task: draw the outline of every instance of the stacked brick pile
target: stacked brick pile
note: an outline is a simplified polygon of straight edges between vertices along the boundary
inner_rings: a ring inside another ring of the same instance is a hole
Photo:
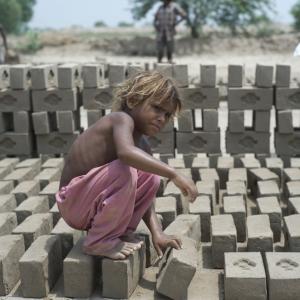
[[[78,65],[62,65],[58,67],[54,65],[41,65],[36,67],[32,67],[30,71],[31,77],[32,101],[33,111],[32,115],[34,131],[36,138],[38,154],[62,154],[67,153],[73,141],[79,134],[81,130],[80,125],[80,109],[81,101],[78,88],[79,88],[81,78],[80,73],[80,69]]]
[[[228,71],[229,75],[228,76],[228,129],[226,133],[226,147],[227,153],[235,154],[240,153],[254,153],[259,154],[270,153],[270,114],[273,103],[273,67],[269,66],[257,65],[256,69],[255,86],[244,86],[244,70],[243,66],[235,65],[230,65]],[[244,115],[246,110],[251,110],[253,113],[253,126],[249,128],[245,128]]]
[[[34,150],[33,135],[31,124],[31,110],[30,87],[30,67],[26,65],[18,65],[10,68],[10,69],[6,66],[1,66],[0,69],[0,155],[16,155],[31,156]]]

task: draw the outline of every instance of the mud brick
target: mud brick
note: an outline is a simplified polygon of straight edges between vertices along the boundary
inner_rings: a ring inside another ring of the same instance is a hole
[[[282,213],[280,205],[277,197],[265,197],[261,198],[257,198],[257,204],[258,210],[260,214],[268,215],[270,219],[270,223],[273,234],[274,242],[280,242],[281,236],[281,227]]]
[[[282,111],[277,111],[277,129],[279,133],[293,133],[294,131],[293,124],[293,120],[292,111],[290,110],[280,110]]]
[[[95,123],[102,117],[105,115],[105,110],[87,110],[87,117],[88,127],[92,126]]]
[[[10,88],[14,90],[26,90],[30,87],[31,83],[30,65],[20,64],[16,65],[10,66],[10,70],[9,83]]]
[[[61,133],[73,133],[75,130],[75,124],[74,119],[75,117],[73,112],[71,111],[58,111],[57,113],[57,117],[58,131]]]
[[[68,254],[73,247],[82,236],[82,232],[73,228],[72,228],[61,218],[55,226],[51,232],[51,234],[55,235],[59,235],[60,239],[61,239],[62,253],[62,258],[64,259]]]
[[[283,162],[281,158],[273,157],[275,158],[266,158],[265,160],[266,168],[267,168],[272,172],[273,172],[278,175],[280,182],[281,182],[283,174]]]
[[[299,168],[284,168],[283,171],[283,179],[284,183],[286,183],[290,181],[299,181],[300,179],[300,172]]]
[[[219,198],[220,180],[217,171],[213,168],[210,168],[206,169],[199,169],[200,179],[202,181],[209,182],[213,182],[215,183],[216,199],[217,203],[219,203]]]
[[[200,180],[199,175],[199,169],[202,168],[209,168],[210,164],[209,158],[207,157],[195,157],[194,159],[193,157],[191,168],[193,180],[196,181]]]
[[[211,210],[211,201],[210,197],[206,195],[201,195],[203,196],[198,196],[194,202],[195,203],[189,203],[189,213],[191,214],[200,215],[201,229],[201,242],[210,242],[211,237],[211,233],[210,228],[212,211]]]
[[[3,168],[10,168],[10,171],[12,171],[18,163],[20,160],[20,158],[5,158],[1,160],[0,161],[0,167]]]
[[[63,262],[63,270],[64,292],[64,297],[86,298],[90,297],[95,289],[96,277],[98,274],[96,258],[92,256],[84,254],[82,251],[83,243],[83,238],[81,238],[72,249]]]
[[[77,64],[63,64],[58,66],[57,70],[58,84],[58,88],[63,89],[72,89],[75,87],[80,85],[81,77],[81,69],[79,65]]]
[[[3,89],[8,88],[10,84],[10,69],[9,65],[1,65],[0,68],[0,90]]]
[[[70,110],[74,111],[78,109],[78,104],[77,89],[49,89],[47,90],[32,90],[32,96],[33,108],[34,112],[46,111],[53,112],[66,110]]]
[[[192,110],[183,110],[178,118],[178,130],[181,131],[185,131],[189,132],[194,130],[194,114]]]
[[[232,215],[219,215],[217,216],[212,216],[211,219],[212,246],[212,259],[214,268],[220,268],[220,269],[224,268],[224,252],[235,252],[237,248],[237,236],[236,229]]]
[[[177,145],[177,149],[179,153],[220,153],[220,131],[212,132],[203,132],[205,131],[199,132],[196,131],[192,132],[177,132],[176,135]]]
[[[104,84],[104,74],[105,73],[103,65],[95,64],[87,64],[82,67],[82,75],[84,88],[96,88]]]
[[[247,169],[248,165],[247,164],[245,165],[244,163],[245,168],[239,168],[229,169],[228,180],[229,181],[241,181],[245,183],[246,189],[248,185],[247,174]]]
[[[227,181],[226,184],[226,191],[225,196],[242,195],[245,200],[247,195],[247,191],[246,187],[245,182],[241,181]]]
[[[19,262],[21,277],[21,286],[23,297],[38,298],[47,297],[49,292],[56,282],[62,271],[62,267],[63,263],[62,258],[60,240],[58,236],[48,235],[40,236],[25,253],[21,258]]]
[[[248,252],[273,252],[273,233],[271,229],[269,215],[254,215],[247,217],[247,233],[248,239],[247,246]]]
[[[0,180],[7,176],[11,171],[9,167],[3,168],[0,167]]]
[[[230,132],[238,133],[242,133],[245,131],[244,120],[244,111],[242,110],[236,110],[234,111],[229,111],[229,113],[228,128]]]
[[[57,168],[61,170],[62,171],[64,164],[64,159],[62,158],[51,158],[49,159],[45,162],[43,163],[42,168],[42,169],[51,168]]]
[[[34,214],[41,213],[45,213],[49,212],[49,202],[47,197],[45,196],[30,196],[25,200],[16,208],[14,210],[17,215],[18,224],[20,224],[28,217]]]
[[[290,197],[288,200],[288,215],[295,214],[300,214],[300,197]]]
[[[39,182],[35,180],[30,180],[32,181],[23,181],[17,185],[15,189],[12,191],[10,192],[16,197],[17,205],[19,205],[26,199],[31,196],[38,195],[40,191],[40,189]]]
[[[187,299],[187,294],[188,288],[195,274],[197,266],[197,250],[196,246],[195,241],[189,238],[182,238],[182,249],[178,250],[174,249],[170,249],[165,255],[163,259],[164,263],[160,269],[157,280],[156,287],[157,292],[172,299]],[[173,285],[175,281],[177,284]]]
[[[18,111],[20,112],[15,112],[13,113],[13,117],[14,131],[17,133],[26,133],[30,131],[31,131],[31,122],[29,114],[29,112],[25,111]]]
[[[202,87],[215,87],[216,85],[216,66],[214,65],[201,65],[200,68],[200,83]]]
[[[3,195],[8,194],[14,189],[14,185],[13,181],[0,181],[0,195]]]
[[[216,192],[216,186],[214,181],[197,181],[196,184],[197,189],[199,193],[199,195],[206,195],[210,197],[211,201],[211,209],[213,213],[213,207],[215,207],[217,202],[216,199],[217,199]]]
[[[249,169],[249,185],[253,194],[257,194],[257,182],[260,181],[266,181],[273,180],[277,182],[278,185],[279,183],[279,179],[278,175],[270,171],[269,169],[265,168],[252,168],[254,169]]]
[[[196,243],[198,246],[201,239],[200,224],[200,218],[198,215],[182,214],[178,216],[177,217],[174,222],[173,222],[163,231],[167,234],[171,235],[175,235],[179,237],[188,237],[196,241]]]
[[[275,145],[276,153],[279,155],[295,156],[300,154],[300,132],[295,132],[291,134],[281,134],[277,132],[275,132]]]
[[[0,257],[0,264],[1,268],[0,275],[0,296],[5,296],[9,294],[18,282],[20,278],[19,260],[25,252],[24,245],[24,241],[22,235],[8,235],[0,237],[1,250]]]
[[[218,131],[218,110],[216,109],[203,109],[202,113],[203,115],[202,119],[203,121],[203,130],[208,132],[213,131]]]
[[[181,88],[182,87],[188,87],[189,83],[188,76],[188,65],[181,64],[177,65],[178,64],[174,65],[173,66],[173,77],[175,81],[177,86]]]
[[[254,130],[257,132],[270,132],[270,122],[271,112],[270,110],[262,111],[258,110],[254,112]]]
[[[229,214],[233,217],[237,232],[237,241],[240,242],[244,242],[246,239],[246,209],[244,197],[241,195],[237,195],[235,196],[226,196],[223,198],[224,204],[224,214]]]
[[[34,112],[36,113],[32,113],[33,126],[35,134],[37,135],[48,134],[50,133],[50,124],[49,117],[47,112]]]
[[[250,300],[254,299],[261,300],[267,300],[267,289],[266,276],[262,257],[260,253],[251,252],[249,253],[225,253],[225,299],[237,299]]]
[[[164,229],[170,224],[174,221],[177,215],[176,206],[176,198],[174,197],[157,197],[155,201],[155,212],[163,217],[162,224]]]
[[[31,76],[31,86],[32,90],[44,90],[58,86],[57,77],[57,66],[55,65],[38,65],[40,66],[35,66],[31,68],[30,72]]]
[[[176,171],[177,173],[182,175],[188,178],[192,179],[192,172],[190,168],[180,168],[176,169]]]
[[[28,249],[35,239],[36,240],[40,235],[45,235],[50,233],[53,227],[52,215],[49,213],[41,213],[37,214],[34,214],[28,217],[19,225],[13,230],[13,234],[23,234],[25,243],[25,249]]]
[[[0,111],[5,112],[25,111],[29,111],[31,110],[30,91],[28,90],[2,90],[4,91],[0,91]]]
[[[168,154],[172,153],[173,155],[175,148],[175,136],[174,132],[160,132],[155,136],[149,137],[149,141],[152,151],[156,153],[164,154]]]
[[[299,252],[300,250],[300,215],[298,214],[288,216],[284,217],[284,227],[286,239],[285,240],[287,249],[292,252]]]
[[[296,157],[291,157],[290,160],[290,167],[293,168],[300,168],[300,158]]]
[[[0,195],[0,213],[8,212],[12,212],[17,206],[17,204],[15,196],[11,194],[2,194],[4,195]]]
[[[83,105],[85,109],[111,109],[113,101],[113,88],[111,87],[106,86],[104,87],[94,88],[88,89],[84,89],[82,94],[83,100]]]
[[[275,101],[275,106],[277,110],[298,109],[300,108],[300,88],[295,86],[290,86],[292,87],[284,88],[276,88]]]
[[[34,180],[38,181],[40,185],[41,190],[42,189],[47,186],[50,182],[60,180],[61,174],[61,170],[57,168],[46,168],[35,177]]]
[[[41,135],[37,136],[37,145],[38,153],[43,154],[57,154],[68,153],[69,150],[72,144],[77,137],[78,137],[79,133],[78,131],[77,131],[72,134],[66,134],[55,132],[53,132],[48,135]]]
[[[143,275],[145,268],[145,248],[143,245],[142,248],[138,250],[133,252],[127,259],[119,261],[105,258],[102,261],[102,296],[109,298],[129,298],[135,289],[137,285],[139,280]]]
[[[39,158],[29,158],[31,159],[26,159],[22,161],[15,166],[16,169],[21,168],[32,168],[35,175],[36,175],[40,172],[41,168],[41,159]]]
[[[266,181],[258,181],[257,184],[257,196],[259,197],[263,197],[274,196],[279,198],[277,199],[281,199],[281,193],[277,182],[273,180],[268,180]]]
[[[288,87],[290,86],[291,74],[291,69],[290,65],[276,65],[276,77],[275,84],[276,82],[276,87]]]
[[[126,66],[122,64],[110,64],[109,67],[108,77],[109,85],[112,86],[117,86],[121,83],[126,79]]]
[[[217,163],[217,171],[219,176],[220,182],[220,188],[223,189],[226,187],[226,183],[228,180],[228,175],[229,169],[234,168],[234,161],[233,157],[219,157]]]
[[[226,134],[226,148],[227,152],[232,154],[241,153],[270,153],[270,133],[260,132],[256,132],[248,130],[243,133],[234,133],[227,131]]]
[[[271,110],[273,103],[273,88],[263,88],[247,87],[242,88],[228,88],[228,109],[231,110]]]
[[[51,207],[56,203],[55,194],[58,192],[59,188],[59,181],[54,181],[50,183],[38,194],[40,195],[44,195],[48,196],[49,202],[50,207]]]
[[[12,181],[14,182],[14,186],[16,186],[20,183],[24,181],[27,181],[32,180],[35,175],[35,173],[33,168],[20,168],[15,170],[4,178],[3,180],[6,181]]]
[[[259,65],[260,64],[256,65],[256,66],[255,85],[258,87],[267,88],[271,88],[273,85],[273,74],[274,70],[273,66]]]
[[[168,165],[174,168],[185,168],[185,164],[183,158],[169,158],[168,161]]]
[[[55,203],[52,207],[50,211],[51,215],[52,213],[53,221],[53,226],[55,226],[58,222],[61,217],[57,204]]]
[[[187,109],[217,109],[219,106],[219,92],[218,88],[212,88],[200,87],[202,88],[194,87],[191,87],[187,88],[181,88],[179,89],[183,103],[184,107]]]
[[[157,63],[155,66],[156,71],[157,71],[163,74],[164,76],[171,77],[173,76],[173,66],[172,64],[162,63]]]
[[[18,223],[17,222],[17,217],[15,213],[13,212],[3,212],[1,213],[0,214],[0,236],[11,234],[13,230],[17,227]],[[2,245],[1,246],[2,248]]]
[[[287,197],[291,197],[300,196],[300,181],[291,181],[286,183],[286,195]]]
[[[187,213],[188,209],[188,203],[187,199],[183,196],[180,190],[175,185],[171,180],[166,186],[166,187],[163,193],[163,196],[171,196],[175,198],[176,200],[176,204],[177,214]]]
[[[245,81],[245,77],[244,66],[242,65],[229,65],[228,68],[228,87],[241,87],[244,85]]]
[[[131,64],[127,66],[127,77],[128,79],[133,77],[139,73],[145,70],[145,67],[141,64]]]
[[[141,220],[135,232],[135,233],[143,239],[145,244],[146,250],[145,249],[146,257],[146,266],[147,268],[151,266],[156,262],[157,258],[157,253],[153,245],[151,232],[150,231],[146,225],[143,220]]]

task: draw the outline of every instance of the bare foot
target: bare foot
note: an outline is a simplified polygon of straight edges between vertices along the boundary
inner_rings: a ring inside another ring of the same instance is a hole
[[[97,255],[107,257],[113,259],[118,260],[127,259],[125,258],[134,252],[132,251],[139,249],[141,247],[140,245],[138,249],[137,247],[137,245],[133,243],[122,242],[118,244],[114,247],[114,248],[108,251],[105,251],[97,253]]]
[[[136,249],[140,249],[142,244],[143,244],[143,240],[141,240],[141,238],[137,235],[133,233],[128,233],[120,237],[121,240],[126,242],[138,245],[140,246]]]

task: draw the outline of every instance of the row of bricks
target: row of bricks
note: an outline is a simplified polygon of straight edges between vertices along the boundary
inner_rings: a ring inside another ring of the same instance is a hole
[[[146,262],[146,254],[145,247],[131,255],[127,260],[117,261],[103,258],[101,262],[94,257],[83,254],[81,249],[82,245],[81,232],[70,229],[62,219],[50,233],[58,236],[48,236],[45,232],[40,236],[26,250],[22,236],[18,234],[14,235],[7,235],[0,237],[4,243],[5,247],[1,254],[1,261],[6,266],[2,270],[1,281],[6,288],[0,290],[1,295],[7,295],[20,278],[23,297],[46,297],[53,286],[63,269],[64,285],[64,295],[68,297],[89,297],[95,287],[95,281],[102,282],[102,296],[112,298],[128,298],[135,288],[139,279],[143,274]],[[197,252],[199,241],[199,234],[196,228],[199,223],[199,217],[193,216],[181,216],[165,232],[169,234],[178,234],[178,229],[183,240],[183,250],[170,250],[171,253],[165,254],[159,277],[157,281],[157,290],[166,296],[179,295],[173,299],[182,299],[195,272],[197,263]],[[174,290],[174,286],[170,286],[170,277],[174,276],[174,270],[180,285]],[[14,272],[6,272],[11,265],[15,265]],[[144,229],[140,228],[136,231],[145,236]],[[46,219],[47,214],[40,214],[35,216]],[[176,273],[185,265],[185,271],[180,274]],[[189,235],[194,241],[183,237]],[[151,234],[147,231],[148,242]],[[46,262],[49,268],[43,267]],[[76,246],[72,250],[72,246],[77,242]],[[30,280],[27,279],[30,272]],[[102,272],[99,274],[100,268]]]
[[[149,65],[145,66],[138,64],[133,65],[115,64],[106,65],[100,64],[88,64],[83,66],[75,64],[64,64],[59,66],[53,65],[47,65],[33,66],[27,65],[1,66],[0,71],[1,76],[0,89],[5,88],[9,86],[13,89],[26,89],[31,85],[32,90],[41,90],[53,87],[57,87],[61,89],[71,89],[79,85],[82,78],[84,88],[94,88],[103,85],[105,77],[108,77],[108,82],[110,86],[116,86],[127,78],[129,78],[138,72],[149,69]],[[185,87],[189,85],[188,76],[188,65],[154,64],[153,68],[174,79],[179,87]],[[255,86],[265,88],[273,86],[274,66],[256,65]],[[245,82],[244,66],[240,65],[228,65],[228,87],[240,87],[244,86]],[[216,87],[216,65],[200,65],[200,84],[204,87]],[[275,82],[277,87],[290,87],[291,69],[289,65],[276,65],[276,71]]]

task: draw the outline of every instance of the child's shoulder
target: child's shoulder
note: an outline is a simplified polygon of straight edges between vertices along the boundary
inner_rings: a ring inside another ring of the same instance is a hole
[[[125,112],[121,111],[117,111],[119,112],[112,112],[106,116],[109,117],[112,122],[126,122],[133,123],[133,119],[130,115]]]

